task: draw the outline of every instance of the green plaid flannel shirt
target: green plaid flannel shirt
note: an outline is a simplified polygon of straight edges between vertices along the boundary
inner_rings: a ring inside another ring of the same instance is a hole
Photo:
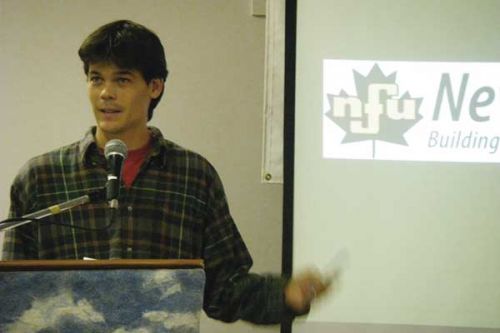
[[[211,317],[225,321],[241,319],[257,323],[276,323],[290,315],[283,302],[284,279],[273,276],[263,276],[249,273],[252,259],[231,217],[222,184],[214,168],[200,155],[184,149],[164,138],[158,129],[150,127],[152,148],[131,188],[121,187],[120,206],[114,226],[108,231],[85,231],[48,223],[53,222],[93,228],[102,228],[108,224],[108,203],[90,203],[34,223],[27,224],[5,233],[3,259],[81,259],[85,257],[104,259],[112,257],[141,259],[187,259],[200,258],[204,260],[206,277],[204,301],[204,310]],[[20,170],[11,188],[11,200],[10,217],[19,217],[28,213],[84,195],[91,191],[104,187],[107,176],[105,159],[95,143],[94,136],[95,128],[91,128],[82,140],[32,159]]]

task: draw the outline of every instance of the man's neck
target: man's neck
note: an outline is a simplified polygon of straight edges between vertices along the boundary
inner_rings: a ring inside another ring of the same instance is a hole
[[[114,139],[118,139],[123,141],[127,147],[128,150],[133,150],[141,148],[145,146],[149,142],[150,138],[150,133],[149,129],[145,128],[145,130],[136,133],[118,134],[106,133],[101,131],[97,128],[95,136],[96,142],[99,148],[103,148],[108,141]]]

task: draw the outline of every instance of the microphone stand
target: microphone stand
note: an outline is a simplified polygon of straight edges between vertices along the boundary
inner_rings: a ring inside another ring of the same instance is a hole
[[[104,197],[104,189],[98,189],[100,190],[93,191],[85,195],[75,198],[59,204],[54,205],[44,209],[28,214],[24,215],[20,218],[11,218],[0,222],[0,231],[4,231],[18,227],[49,216],[58,214],[62,212],[73,208],[79,206],[92,202],[102,201]]]

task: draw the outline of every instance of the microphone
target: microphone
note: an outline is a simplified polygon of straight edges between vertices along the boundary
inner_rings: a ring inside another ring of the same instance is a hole
[[[104,153],[107,163],[108,173],[106,187],[106,199],[109,203],[110,208],[118,209],[118,200],[120,188],[121,173],[124,161],[127,157],[127,148],[124,142],[118,139],[114,139],[107,142],[105,146]]]
[[[75,207],[83,205],[89,203],[101,202],[104,198],[104,189],[101,188],[90,192],[80,197],[42,209],[32,213],[24,215],[19,218],[10,218],[6,220],[0,222],[0,231],[4,231],[15,228],[22,225],[38,220],[42,219],[49,216],[58,214],[71,209]]]

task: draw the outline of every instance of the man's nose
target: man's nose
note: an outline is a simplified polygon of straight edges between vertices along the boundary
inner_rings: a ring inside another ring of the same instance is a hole
[[[107,100],[116,98],[116,89],[112,83],[107,83],[103,84],[100,94],[100,98]]]

